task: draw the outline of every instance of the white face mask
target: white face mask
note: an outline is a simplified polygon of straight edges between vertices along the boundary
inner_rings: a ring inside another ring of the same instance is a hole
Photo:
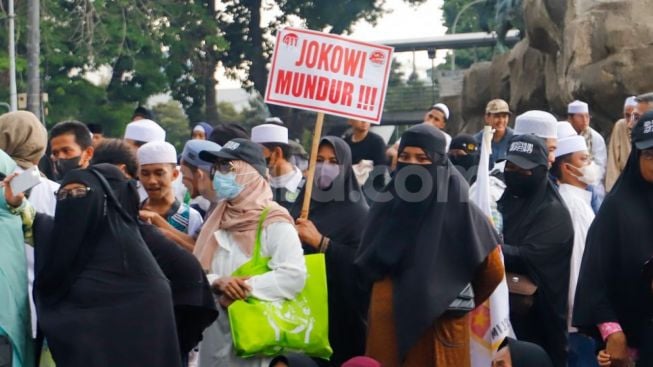
[[[581,176],[573,175],[577,178],[582,182],[588,185],[598,185],[601,179],[600,174],[600,169],[598,165],[592,160],[588,165],[581,167],[576,167],[571,165],[581,173]]]

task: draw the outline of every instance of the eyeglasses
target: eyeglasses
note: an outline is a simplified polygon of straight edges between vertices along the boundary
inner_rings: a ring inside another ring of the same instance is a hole
[[[87,187],[75,187],[77,188],[65,189],[60,189],[55,193],[58,201],[64,200],[70,198],[82,198],[86,197],[91,190],[91,188]]]
[[[210,174],[212,179],[213,178],[216,172],[220,172],[226,174],[226,173],[235,172],[235,166],[234,166],[232,161],[226,160],[218,160],[211,168]]]

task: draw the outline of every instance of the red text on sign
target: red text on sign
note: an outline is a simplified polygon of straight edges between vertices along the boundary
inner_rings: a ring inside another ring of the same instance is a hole
[[[353,77],[363,78],[367,57],[367,53],[364,51],[352,49],[336,45],[305,40],[302,43],[299,59],[295,62],[295,66],[304,66],[308,68],[317,68],[315,69],[336,73],[342,72],[346,75]]]

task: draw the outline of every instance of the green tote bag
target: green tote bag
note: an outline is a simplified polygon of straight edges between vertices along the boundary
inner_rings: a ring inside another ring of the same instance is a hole
[[[305,255],[307,274],[305,287],[294,299],[270,302],[250,297],[245,300],[235,301],[228,309],[228,313],[234,347],[237,355],[241,357],[264,356],[273,356],[292,351],[328,360],[332,353],[328,337],[328,297],[324,254]],[[267,207],[263,212],[258,224],[253,257],[234,272],[232,276],[256,276],[270,271],[267,265],[270,259],[261,256],[261,246],[262,226],[268,212]]]

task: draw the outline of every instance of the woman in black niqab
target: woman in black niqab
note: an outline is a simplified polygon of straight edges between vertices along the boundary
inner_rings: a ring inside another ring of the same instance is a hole
[[[74,170],[67,174],[62,183],[50,241],[43,242],[45,246],[36,246],[36,264],[35,297],[40,325],[57,365],[69,367],[84,366],[162,366],[179,367],[181,363],[169,284],[142,240],[136,221],[120,210],[95,175],[87,170]],[[61,193],[73,187],[79,188],[74,196],[63,197]]]
[[[123,207],[129,215],[138,221],[140,232],[145,242],[164,274],[170,282],[181,355],[186,356],[200,341],[204,330],[218,317],[218,313],[208,280],[198,260],[189,252],[183,249],[163,235],[163,233],[154,226],[138,219],[139,207],[139,195],[135,183],[127,178],[115,165],[104,163],[91,166],[105,177]]]
[[[588,333],[596,334],[598,326],[605,323],[618,323],[622,328],[628,348],[639,349],[640,359],[637,366],[653,366],[653,360],[650,355],[653,351],[653,300],[650,282],[644,280],[642,272],[645,264],[653,255],[653,179],[646,179],[642,169],[646,170],[649,177],[653,164],[653,131],[646,129],[646,123],[653,124],[653,111],[642,115],[632,134],[633,146],[626,166],[614,187],[606,198],[589,230],[577,288],[573,316],[573,325]],[[611,338],[607,337],[607,353],[612,353]]]
[[[458,318],[445,315],[449,305],[468,284],[472,283],[477,304],[484,301],[504,277],[499,253],[495,250],[500,241],[489,220],[475,204],[469,202],[468,184],[447,158],[445,152],[446,142],[443,134],[431,125],[421,124],[411,128],[402,135],[399,151],[399,163],[391,181],[379,196],[370,213],[356,263],[366,284],[374,283],[370,308],[367,354],[385,365],[406,366],[469,366],[469,352],[468,315]],[[402,156],[409,147],[421,149],[428,157],[429,163],[402,163]],[[389,307],[384,305],[387,292],[391,299]]]

